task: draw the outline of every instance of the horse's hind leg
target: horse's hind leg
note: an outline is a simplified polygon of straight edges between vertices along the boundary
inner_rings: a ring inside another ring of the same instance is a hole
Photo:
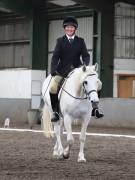
[[[86,132],[89,121],[90,120],[84,120],[82,124],[81,132],[80,137],[80,150],[78,156],[78,162],[86,162],[86,160],[84,156],[84,148],[86,137]]]
[[[60,127],[61,129],[60,124],[59,122],[55,123],[54,124],[54,130],[56,137],[56,143],[54,147],[53,156],[54,156],[60,159],[63,158],[63,148],[61,140],[61,134]]]
[[[68,158],[69,158],[71,147],[74,141],[74,139],[72,133],[72,122],[71,118],[67,115],[65,116],[64,117],[64,124],[67,134],[67,145],[65,149],[64,148],[64,152],[63,157],[67,159]]]

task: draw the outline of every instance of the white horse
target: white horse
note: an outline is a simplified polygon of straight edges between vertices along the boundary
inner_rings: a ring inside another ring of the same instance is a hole
[[[63,84],[59,93],[59,99],[60,113],[61,119],[57,122],[52,124],[50,119],[52,111],[49,93],[49,83],[51,79],[51,75],[48,76],[43,84],[42,91],[42,93],[45,104],[43,108],[43,113],[42,118],[43,128],[46,136],[48,137],[53,136],[53,131],[52,129],[54,125],[54,133],[56,137],[56,143],[54,147],[53,155],[57,157],[58,158],[69,158],[71,147],[74,141],[74,139],[72,133],[72,123],[75,119],[80,120],[81,124],[82,124],[80,136],[80,150],[78,156],[78,162],[86,162],[86,160],[84,156],[84,147],[86,136],[86,132],[91,116],[92,108],[91,101],[96,102],[100,101],[99,100],[97,91],[101,89],[102,84],[100,80],[98,78],[97,69],[98,71],[98,66],[97,64],[93,66],[84,66],[74,69],[68,76],[65,80],[64,84]],[[63,148],[61,140],[61,127],[63,127],[63,124],[67,134],[67,144],[66,148]]]

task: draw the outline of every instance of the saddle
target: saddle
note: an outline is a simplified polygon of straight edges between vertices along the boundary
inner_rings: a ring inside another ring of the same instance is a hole
[[[71,70],[65,78],[63,78],[58,87],[57,93],[59,93],[60,90],[64,83],[70,76],[74,71],[75,70]]]

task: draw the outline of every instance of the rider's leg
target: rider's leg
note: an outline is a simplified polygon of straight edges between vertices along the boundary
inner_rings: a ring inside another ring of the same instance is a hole
[[[58,107],[58,94],[54,94],[50,93],[50,97],[52,109],[53,113],[52,112],[51,121],[54,122],[55,122],[59,120]]]
[[[92,100],[91,104],[92,102],[92,108],[93,108],[92,112],[92,116],[96,117],[97,118],[102,118],[104,116],[103,112],[99,111],[98,104],[100,103],[96,102],[93,102]]]
[[[51,121],[53,122],[57,122],[59,119],[59,111],[58,96],[58,89],[59,85],[61,82],[63,78],[64,77],[59,76],[55,75],[57,76],[53,76],[50,84],[50,89],[49,89],[51,104],[53,113],[52,114]]]

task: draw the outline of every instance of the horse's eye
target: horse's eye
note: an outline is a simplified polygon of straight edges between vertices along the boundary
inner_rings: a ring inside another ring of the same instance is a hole
[[[84,81],[84,85],[87,85],[89,83],[86,81]]]

